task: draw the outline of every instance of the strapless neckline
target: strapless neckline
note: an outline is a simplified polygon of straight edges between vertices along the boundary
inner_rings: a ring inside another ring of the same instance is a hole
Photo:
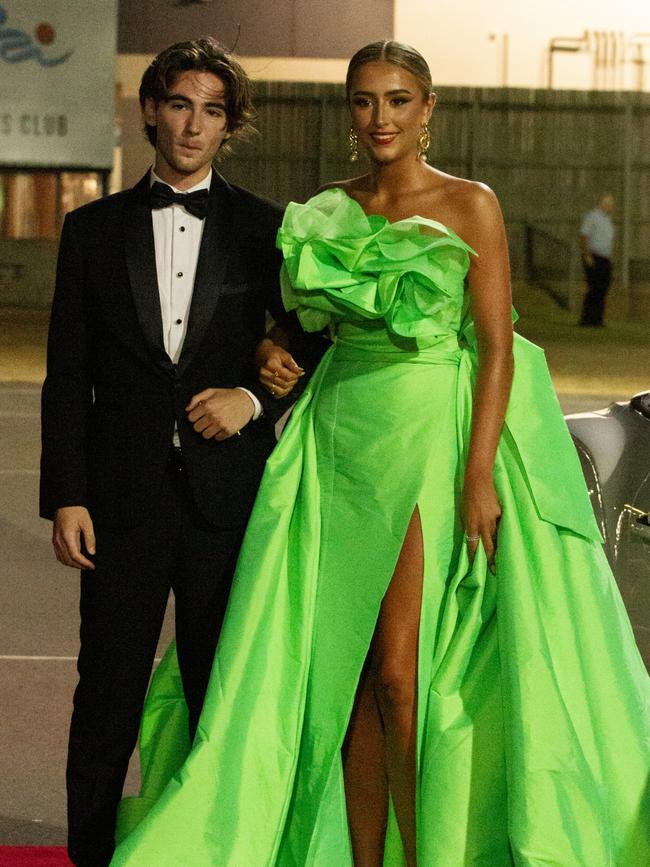
[[[329,187],[310,199],[310,203],[324,192],[336,190],[341,192],[369,221],[374,220],[383,220],[384,224],[393,227],[415,220],[420,220],[433,225],[440,227],[446,232],[458,238],[466,244],[472,254],[478,257],[478,254],[453,229],[441,221],[428,217],[416,214],[393,221],[389,220],[385,215],[376,213],[369,214],[365,211],[360,203],[355,199],[341,186]]]

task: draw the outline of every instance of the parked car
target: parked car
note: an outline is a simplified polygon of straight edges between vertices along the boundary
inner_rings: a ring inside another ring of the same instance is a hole
[[[613,403],[604,409],[567,415],[566,420],[577,449],[597,521],[604,539],[606,552],[627,608],[641,654],[650,670],[650,524],[648,514],[650,510],[650,390],[636,395],[628,401]]]

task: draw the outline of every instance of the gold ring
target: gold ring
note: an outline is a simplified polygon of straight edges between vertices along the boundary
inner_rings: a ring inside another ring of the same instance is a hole
[[[237,436],[241,436],[241,434],[240,430],[238,430],[235,432]]]

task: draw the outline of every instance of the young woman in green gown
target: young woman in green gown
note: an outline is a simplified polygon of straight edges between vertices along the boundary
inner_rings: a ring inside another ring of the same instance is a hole
[[[372,163],[368,174],[327,187],[304,205],[290,204],[278,239],[286,260],[282,276],[285,305],[296,310],[306,331],[330,327],[333,340],[270,459],[248,529],[199,727],[191,752],[183,741],[183,705],[173,652],[161,665],[152,684],[142,728],[143,786],[141,798],[124,800],[113,867],[307,867],[555,865],[559,867],[642,867],[650,863],[648,679],[603,550],[573,445],[564,424],[541,350],[513,333],[507,246],[498,202],[488,187],[442,173],[427,165],[428,122],[435,103],[428,66],[416,50],[388,41],[367,46],[351,60],[347,82],[352,153],[364,147]],[[259,348],[263,383],[278,394],[289,388],[288,354],[268,341]]]

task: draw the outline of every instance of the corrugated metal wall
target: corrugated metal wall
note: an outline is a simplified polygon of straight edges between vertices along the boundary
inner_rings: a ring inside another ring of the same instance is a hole
[[[593,207],[603,190],[612,192],[617,202],[618,246],[618,284],[626,285],[628,278],[650,280],[650,94],[635,93],[453,88],[440,88],[433,118],[430,162],[445,171],[486,182],[498,193],[506,218],[515,273],[524,274],[527,223],[565,244],[567,278],[576,267],[576,236],[582,213]],[[304,200],[323,182],[344,178],[360,170],[347,162],[347,132],[349,125],[342,86],[269,82],[256,82],[260,137],[251,143],[239,146],[223,167],[228,177],[280,201]],[[555,244],[553,257],[563,246]]]

